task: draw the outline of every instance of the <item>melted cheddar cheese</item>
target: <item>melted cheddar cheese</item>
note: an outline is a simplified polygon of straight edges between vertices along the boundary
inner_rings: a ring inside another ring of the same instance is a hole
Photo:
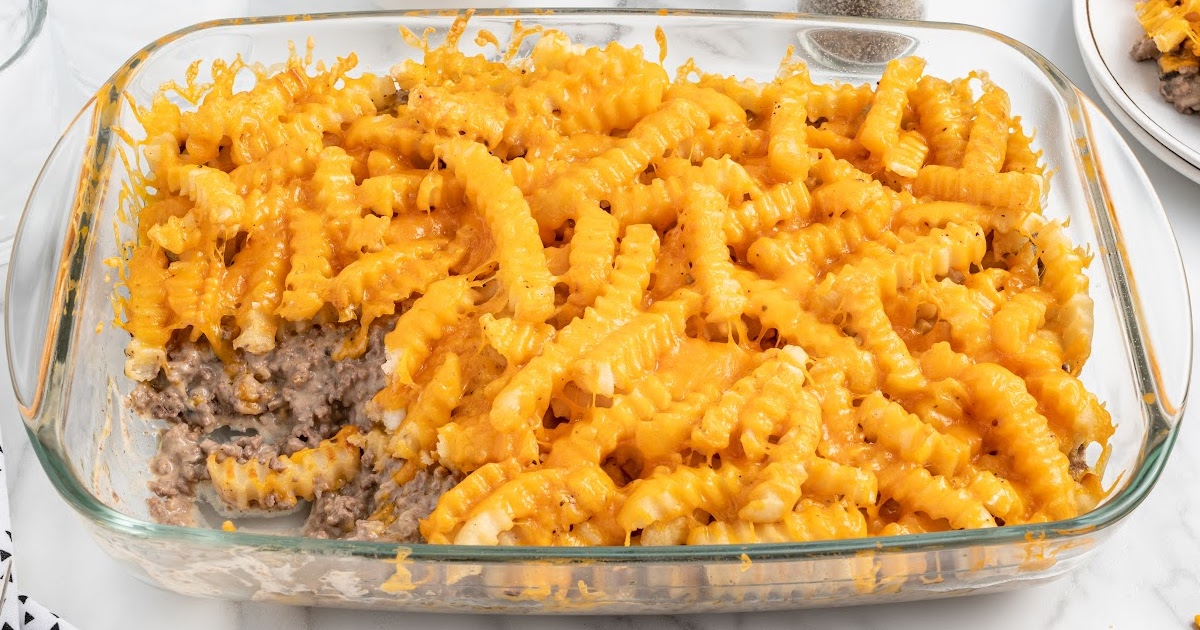
[[[1003,89],[981,74],[950,82],[925,75],[922,59],[889,62],[877,87],[815,84],[801,64],[786,63],[770,83],[706,74],[689,63],[674,81],[638,47],[584,48],[557,31],[543,30],[527,59],[515,59],[516,46],[498,62],[459,51],[460,20],[446,42],[392,68],[391,75],[353,74],[354,54],[317,69],[298,57],[242,92],[232,87],[243,63],[214,64],[211,85],[172,89],[194,97],[190,109],[164,91],[142,110],[145,190],[132,210],[137,236],[124,261],[123,327],[131,336],[126,374],[139,381],[155,378],[173,339],[205,339],[226,362],[270,350],[284,322],[349,321],[361,329],[336,356],[361,356],[373,321],[399,315],[385,339],[387,386],[372,398],[372,431],[347,429],[275,465],[208,458],[218,495],[237,508],[296,501],[339,488],[360,467],[360,451],[401,462],[398,484],[426,468],[443,467],[463,476],[420,527],[430,543],[546,545],[697,544],[810,540],[1016,524],[1073,517],[1099,501],[1101,468],[1076,465],[1089,444],[1106,444],[1114,428],[1102,404],[1077,380],[1091,346],[1092,308],[1085,271],[1090,259],[1040,207],[1047,179]]]

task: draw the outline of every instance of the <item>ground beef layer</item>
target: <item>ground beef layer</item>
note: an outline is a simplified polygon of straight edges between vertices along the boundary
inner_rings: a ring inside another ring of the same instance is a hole
[[[373,325],[367,352],[361,357],[334,361],[333,352],[355,331],[352,326],[334,324],[305,326],[281,332],[274,350],[261,355],[241,354],[237,363],[226,367],[205,341],[178,340],[168,354],[167,363],[154,380],[138,384],[129,397],[131,409],[143,416],[167,422],[156,457],[151,461],[150,516],[160,523],[189,526],[195,524],[197,492],[208,478],[205,462],[209,454],[270,463],[334,435],[340,427],[351,424],[366,432],[371,426],[366,404],[385,385],[383,336],[394,322],[393,318]],[[314,501],[303,531],[304,536],[419,542],[418,522],[432,512],[438,497],[457,482],[457,478],[438,466],[399,486],[391,476],[402,462],[389,462],[377,471],[369,453],[364,453],[360,474],[336,492],[319,495]],[[387,513],[387,519],[367,519],[378,512]]]
[[[1177,71],[1160,73],[1159,77],[1160,81],[1159,90],[1163,98],[1174,106],[1179,113],[1190,114],[1200,113],[1200,66],[1183,66]],[[1157,60],[1161,55],[1151,38],[1144,38],[1133,46],[1130,53],[1132,58],[1137,61]]]

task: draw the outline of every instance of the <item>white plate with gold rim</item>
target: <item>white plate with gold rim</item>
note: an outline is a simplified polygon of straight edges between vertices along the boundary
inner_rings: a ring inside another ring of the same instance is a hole
[[[1200,182],[1200,115],[1181,114],[1159,94],[1158,68],[1154,63],[1133,61],[1129,51],[1144,33],[1136,18],[1133,0],[1074,0],[1074,23],[1078,44],[1085,66],[1101,97],[1114,113],[1114,118],[1129,130],[1140,143],[1171,167],[1195,181]]]

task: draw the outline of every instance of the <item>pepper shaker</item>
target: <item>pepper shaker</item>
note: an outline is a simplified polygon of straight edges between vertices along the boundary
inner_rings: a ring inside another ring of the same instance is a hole
[[[925,0],[800,0],[798,7],[801,12],[839,16],[856,16],[860,17],[920,20],[925,16]]]

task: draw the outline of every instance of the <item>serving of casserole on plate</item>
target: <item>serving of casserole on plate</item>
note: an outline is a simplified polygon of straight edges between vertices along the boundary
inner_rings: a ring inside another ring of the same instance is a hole
[[[1179,73],[1164,72],[1158,62],[1138,62],[1131,52],[1146,56],[1143,44],[1148,34],[1139,21],[1138,5],[1117,0],[1076,0],[1074,7],[1074,26],[1085,67],[1103,100],[1111,109],[1114,119],[1127,129],[1140,143],[1174,169],[1194,181],[1200,181],[1200,117],[1179,112],[1160,92],[1161,76],[1170,77]],[[1191,68],[1180,68],[1184,65],[1174,61],[1177,70],[1182,69],[1189,74],[1171,79],[1173,89],[1181,92],[1179,100],[1186,105],[1191,86]],[[1148,6],[1152,13],[1161,13],[1161,6]]]
[[[1190,334],[1189,314],[1148,317],[1140,301],[1184,285],[1175,250],[1137,251],[1122,237],[1134,230],[1173,240],[1160,212],[1132,227],[1119,219],[1131,195],[1154,196],[1109,126],[1037,55],[967,27],[753,15],[564,12],[516,17],[372,14],[201,26],[153,44],[113,78],[108,96],[68,131],[41,180],[80,178],[74,200],[40,186],[23,223],[10,274],[39,288],[34,309],[8,312],[14,381],[44,465],[108,550],[150,580],[184,593],[374,607],[553,611],[728,610],[929,597],[1051,578],[1076,565],[1149,490],[1172,444],[1191,358],[1161,340]],[[829,38],[887,41],[896,60],[829,55]],[[35,277],[40,256],[64,260],[59,277]],[[311,36],[324,66],[287,50]],[[1166,258],[1148,284],[1141,265]]]

